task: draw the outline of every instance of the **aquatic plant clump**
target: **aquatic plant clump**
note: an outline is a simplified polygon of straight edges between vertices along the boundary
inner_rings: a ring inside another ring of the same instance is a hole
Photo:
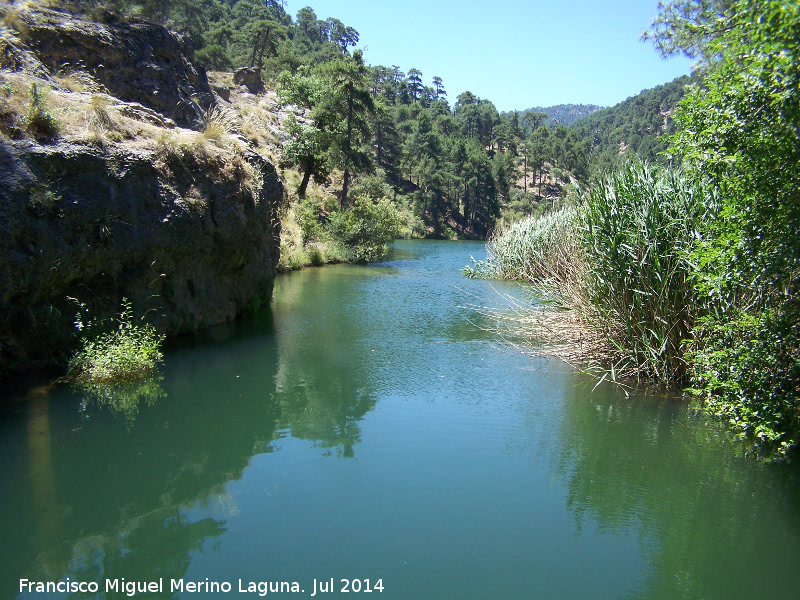
[[[487,259],[483,261],[473,261],[473,266],[464,267],[463,274],[471,278],[495,278],[511,280],[528,280],[540,283],[556,281],[563,281],[571,276],[576,260],[580,260],[581,248],[576,228],[578,212],[575,206],[571,205],[543,215],[527,217],[506,228],[495,231],[487,241]]]
[[[487,244],[489,255],[496,266],[498,276],[504,279],[527,279],[532,280],[563,279],[566,275],[573,258],[580,250],[578,239],[575,234],[577,210],[574,206],[569,206],[539,217],[535,217],[524,219],[514,224],[507,230],[491,236]]]
[[[668,387],[687,383],[687,367],[684,342],[692,336],[692,329],[703,308],[693,281],[692,250],[717,202],[711,190],[701,182],[686,178],[679,170],[655,168],[633,162],[613,172],[592,187],[586,198],[578,204],[540,217],[524,219],[489,239],[487,246],[489,258],[471,271],[480,275],[531,281],[533,294],[543,301],[514,315],[520,331],[541,344],[557,343],[559,356],[568,357],[572,363],[618,381],[632,378]],[[552,309],[569,309],[569,315]]]
[[[702,225],[711,217],[716,202],[712,191],[701,181],[685,177],[681,170],[655,168],[639,163],[631,163],[608,175],[604,181],[592,188],[581,216],[581,238],[588,268],[587,295],[595,311],[592,320],[616,350],[618,371],[637,377],[643,376],[662,385],[683,384],[686,380],[686,363],[683,343],[690,338],[693,326],[702,308],[693,279],[695,268],[690,257],[695,243],[701,236]]]
[[[160,348],[163,339],[151,325],[134,325],[130,304],[123,300],[123,309],[117,321],[119,326],[113,331],[102,334],[94,339],[83,339],[81,348],[72,358],[69,365],[69,374],[78,383],[104,383],[130,380],[151,375],[163,357]]]

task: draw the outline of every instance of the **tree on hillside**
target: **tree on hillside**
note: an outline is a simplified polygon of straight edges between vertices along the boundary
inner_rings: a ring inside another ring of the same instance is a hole
[[[328,29],[327,27],[329,39],[340,46],[342,52],[346,54],[348,46],[354,46],[358,43],[359,36],[358,32],[353,28],[345,25],[339,20],[335,18],[327,18]]]
[[[499,113],[491,102],[479,98],[468,91],[458,95],[454,111],[456,119],[461,123],[464,134],[475,139],[485,148],[489,148],[493,140],[494,127],[500,123]]]
[[[301,67],[295,75],[285,71],[279,76],[277,90],[278,96],[282,103],[287,105],[291,104],[310,113],[310,123],[306,120],[300,120],[293,115],[287,121],[286,129],[292,138],[284,147],[284,156],[303,170],[303,177],[297,192],[299,197],[305,197],[307,187],[312,176],[320,183],[329,173],[327,154],[330,142],[326,131],[322,129],[322,117],[316,109],[324,92],[323,80],[307,67]]]
[[[351,56],[345,56],[314,69],[302,68],[295,76],[285,71],[279,78],[278,93],[283,103],[296,105],[309,111],[311,123],[303,123],[296,119],[290,122],[289,131],[293,137],[287,146],[287,157],[304,168],[304,176],[297,194],[304,196],[310,177],[320,178],[326,176],[332,166],[343,171],[342,207],[347,206],[349,186],[352,174],[369,170],[372,166],[370,153],[361,146],[371,137],[370,121],[376,114],[376,105],[368,89],[368,73],[359,50]]]
[[[423,89],[422,80],[422,73],[418,70],[413,68],[408,71],[407,78],[407,83],[409,92],[412,98],[413,102],[417,102],[421,98]]]
[[[402,144],[394,117],[394,110],[390,107],[385,105],[382,99],[377,99],[376,108],[371,127],[373,132],[375,159],[376,165],[385,173],[387,180],[394,185],[399,185],[399,168],[402,151]]]
[[[543,124],[548,117],[547,113],[541,112],[525,112],[522,117],[522,122],[525,126],[533,134],[539,126]]]
[[[317,16],[312,8],[307,6],[300,9],[298,12],[296,17],[297,27],[307,39],[318,43],[322,43],[321,30],[318,21]]]
[[[443,81],[439,76],[434,76],[432,81],[436,96],[436,99],[444,100],[447,95],[443,85]]]
[[[263,1],[255,0],[239,0],[232,12],[232,21],[234,29],[233,43],[234,49],[234,60],[239,66],[261,67],[265,55],[272,56],[277,55],[279,42],[287,38],[287,30],[273,15]]]
[[[343,208],[347,206],[351,173],[366,171],[371,167],[371,156],[361,148],[361,143],[367,140],[370,134],[370,118],[375,112],[375,103],[368,89],[368,72],[364,64],[361,51],[355,51],[352,56],[346,56],[320,67],[319,72],[324,82],[324,91],[314,110],[318,116],[320,128],[330,132],[332,157],[335,165],[343,171],[343,184],[341,202]]]

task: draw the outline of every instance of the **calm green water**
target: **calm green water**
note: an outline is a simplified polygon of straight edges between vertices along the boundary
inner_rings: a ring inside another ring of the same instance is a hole
[[[381,581],[383,590],[367,596],[397,599],[800,598],[800,479],[797,468],[756,464],[678,401],[625,397],[609,386],[598,388],[563,365],[495,347],[469,305],[498,298],[488,282],[466,280],[458,274],[471,255],[483,257],[482,243],[398,242],[392,261],[371,267],[340,266],[309,270],[278,278],[271,309],[169,349],[160,380],[137,390],[117,390],[117,404],[109,404],[101,393],[82,393],[60,386],[36,388],[0,408],[0,598],[65,598],[67,594],[21,594],[19,579],[83,581],[146,581],[178,579],[232,583],[231,594],[159,592],[137,598],[258,597],[258,593],[238,594],[239,581],[297,581],[304,592],[266,595],[310,598],[316,581],[335,580],[335,592],[314,597],[342,597],[340,578]]]

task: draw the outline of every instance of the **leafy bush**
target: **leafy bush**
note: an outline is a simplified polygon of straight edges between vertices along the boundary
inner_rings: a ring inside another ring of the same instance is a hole
[[[385,198],[375,201],[368,198],[360,197],[355,200],[348,209],[333,214],[328,225],[328,229],[333,240],[345,247],[345,253],[350,262],[368,262],[380,260],[385,257],[389,249],[389,243],[399,236],[401,224],[401,217],[391,201]]]
[[[315,200],[310,198],[306,198],[294,206],[294,216],[302,234],[302,244],[304,245],[314,240],[321,240],[324,235],[323,227],[320,218],[321,212],[321,208]]]
[[[70,361],[69,372],[74,380],[81,383],[106,383],[130,380],[146,376],[152,373],[162,358],[160,347],[163,337],[159,336],[151,325],[134,325],[131,305],[123,298],[122,310],[117,320],[117,326],[115,330],[100,335],[93,339],[83,339],[81,348]]]
[[[785,456],[791,448],[797,445],[800,428],[800,404],[797,399],[800,388],[800,329],[797,315],[786,311],[767,310],[757,316],[744,311],[730,312],[723,320],[711,315],[701,321],[695,329],[695,338],[688,347],[688,356],[691,362],[692,392],[702,400],[705,409],[723,420],[744,439],[753,441],[764,455]]]
[[[800,125],[800,5],[795,2],[751,2],[743,0],[698,5],[699,10],[686,13],[678,0],[663,5],[651,32],[659,49],[667,55],[681,50],[705,60],[703,82],[689,90],[673,115],[680,130],[671,138],[673,154],[684,158],[697,176],[708,177],[718,187],[721,207],[716,218],[707,223],[693,255],[698,266],[697,284],[707,308],[707,316],[698,324],[690,351],[692,385],[710,411],[726,419],[734,429],[754,442],[762,452],[781,457],[800,442],[800,238],[800,145],[797,138]]]
[[[61,198],[57,193],[44,186],[40,186],[31,190],[27,204],[27,208],[38,218],[46,218],[59,214],[58,206]]]

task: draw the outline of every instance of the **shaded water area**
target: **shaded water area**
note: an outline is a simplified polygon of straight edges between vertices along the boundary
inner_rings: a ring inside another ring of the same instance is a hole
[[[800,597],[800,474],[796,466],[757,464],[681,401],[626,396],[612,386],[599,386],[560,363],[498,348],[471,306],[498,298],[490,283],[461,278],[460,267],[484,255],[482,243],[398,241],[391,261],[373,266],[332,266],[278,277],[271,309],[169,347],[160,378],[139,389],[84,392],[61,385],[38,387],[0,407],[0,598],[65,598],[67,594],[19,594],[19,579],[90,581],[165,581],[165,592],[135,596],[161,598],[238,597],[238,582],[297,581],[303,592],[268,596],[311,597],[315,582],[333,580],[337,596],[342,578],[381,581],[383,591],[369,597],[434,599],[719,598]],[[169,593],[170,579],[231,582],[231,594]],[[520,295],[518,286],[494,283],[505,291]],[[127,597],[113,592],[95,597]]]

